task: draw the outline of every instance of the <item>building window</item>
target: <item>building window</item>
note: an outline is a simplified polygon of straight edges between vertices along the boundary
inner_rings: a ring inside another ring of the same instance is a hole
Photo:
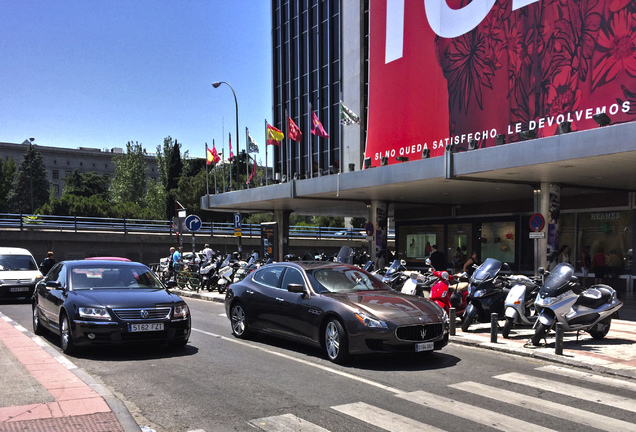
[[[57,170],[52,170],[52,179],[54,180],[58,180],[59,178],[59,171]]]
[[[60,193],[60,188],[59,184],[53,184],[54,191],[56,195]]]

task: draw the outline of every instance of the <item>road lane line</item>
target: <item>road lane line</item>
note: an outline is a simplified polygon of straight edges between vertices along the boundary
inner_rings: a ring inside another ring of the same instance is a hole
[[[345,372],[330,368],[329,367],[314,363],[262,347],[235,338],[231,338],[194,328],[191,330],[228,341],[239,344],[249,348],[255,349],[293,361],[337,375],[385,390],[392,393],[397,394],[405,393],[404,391],[373,381]]]
[[[636,383],[624,379],[620,379],[597,375],[591,373],[559,366],[549,365],[551,366],[547,366],[536,368],[535,370],[556,374],[562,376],[566,376],[586,381],[613,387],[625,390],[636,392]]]
[[[499,412],[495,412],[435,394],[422,391],[414,391],[416,392],[402,393],[395,396],[417,404],[443,412],[444,414],[451,415],[462,418],[499,430],[506,432],[530,431],[537,432],[545,432],[554,430],[531,423],[523,421],[513,417],[507,416]]]
[[[502,402],[518,406],[518,407],[535,411],[594,428],[611,432],[634,432],[634,426],[632,423],[600,415],[595,413],[564,405],[542,399],[517,393],[503,389],[497,388],[474,382],[464,382],[450,385],[449,387],[462,390],[470,393]]]
[[[292,414],[285,414],[277,416],[267,417],[248,421],[248,423],[262,430],[269,432],[296,432],[300,431],[305,432],[328,432],[330,431],[310,422],[304,420]]]
[[[444,430],[403,416],[362,402],[348,404],[330,407],[335,410],[390,432],[403,432],[407,431],[430,432],[444,432]]]
[[[529,383],[536,388],[572,397],[621,409],[632,412],[636,412],[636,400],[577,386],[513,372],[496,376],[493,378],[513,383]]]

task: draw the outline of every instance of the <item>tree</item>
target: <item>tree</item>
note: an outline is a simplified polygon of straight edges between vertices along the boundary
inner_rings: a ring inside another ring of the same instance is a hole
[[[8,158],[4,163],[0,157],[0,212],[9,212],[8,195],[11,189],[12,182],[16,172],[17,168],[14,158]]]
[[[81,173],[76,168],[73,173],[65,178],[65,184],[63,194],[68,194],[78,196],[87,197],[96,196],[101,199],[108,200],[109,184],[109,179],[108,175],[100,175],[94,172],[85,173]]]
[[[175,195],[179,180],[182,174],[183,166],[180,149],[181,145],[169,136],[164,139],[163,149],[158,145],[157,150],[158,168],[160,175],[160,179],[166,193],[165,204],[165,217],[170,220],[174,215],[174,211]]]
[[[47,177],[42,155],[33,144],[29,144],[28,148],[24,155],[23,159],[16,171],[12,182],[11,189],[7,195],[7,201],[10,213],[34,213],[35,209],[41,206],[47,202],[49,198],[50,183]]]
[[[126,153],[114,156],[115,172],[110,187],[111,196],[114,203],[132,203],[141,204],[146,191],[147,177],[147,166],[145,158],[145,152],[141,145],[137,142],[134,143],[129,141],[126,146]]]

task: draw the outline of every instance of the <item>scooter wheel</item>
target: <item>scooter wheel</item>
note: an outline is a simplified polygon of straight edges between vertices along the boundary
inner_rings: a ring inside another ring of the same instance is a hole
[[[502,337],[504,338],[508,338],[511,330],[513,328],[514,324],[514,319],[507,316],[506,321],[506,322],[502,330]]]
[[[469,327],[475,320],[476,314],[476,310],[473,306],[468,312],[468,313],[465,312],[461,327],[463,332],[467,332]]]
[[[544,325],[545,324],[539,322],[536,329],[534,334],[531,339],[531,342],[533,346],[539,346],[541,342],[542,339],[544,339],[548,332],[548,327]]]
[[[598,340],[602,339],[606,336],[610,329],[611,323],[611,317],[610,317],[603,320],[596,324],[593,328],[588,331],[591,336],[595,339]]]

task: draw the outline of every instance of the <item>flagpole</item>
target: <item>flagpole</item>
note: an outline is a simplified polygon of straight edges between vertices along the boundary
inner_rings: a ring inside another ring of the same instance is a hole
[[[288,152],[289,144],[289,116],[288,111],[286,108],[285,110],[286,133],[286,141],[285,146]],[[282,177],[283,175],[283,153],[282,144],[281,146],[281,183],[283,179]],[[285,169],[287,166],[287,161],[285,161]]]
[[[208,146],[206,141],[205,146],[206,168],[206,194],[208,197],[208,204],[209,202],[209,181],[208,154]]]
[[[266,141],[265,146],[265,158],[266,162],[265,167],[265,179],[266,187],[268,184],[268,147],[267,139],[268,135],[267,126],[267,121],[266,119],[264,120],[265,124],[265,137]]]
[[[245,140],[246,144],[246,185],[249,190],[249,181],[247,181],[249,177],[249,148],[250,144],[248,138],[249,132],[248,134],[248,129],[246,126],[246,138]]]
[[[214,162],[214,188],[215,196],[217,193],[217,162]],[[215,143],[213,138],[213,148],[215,148]]]

